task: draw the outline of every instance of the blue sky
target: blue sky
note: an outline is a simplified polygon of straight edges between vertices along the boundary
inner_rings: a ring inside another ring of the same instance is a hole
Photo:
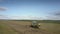
[[[51,15],[49,14],[56,11],[60,11],[60,0],[0,0],[0,7],[4,7],[1,9],[6,9],[4,11],[0,10],[0,15],[6,16],[2,18],[8,17],[10,19],[16,19],[14,18],[18,19],[22,19],[20,18],[24,19],[28,19],[26,18],[30,19],[33,19],[32,17],[34,17],[34,19],[40,19],[43,18],[41,19],[46,19],[50,18]],[[47,16],[49,17],[46,17]],[[22,17],[23,17],[24,18],[22,18]],[[35,17],[36,17],[37,18],[35,18]]]

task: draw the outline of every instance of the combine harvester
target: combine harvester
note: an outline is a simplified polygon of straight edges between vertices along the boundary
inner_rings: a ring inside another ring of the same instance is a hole
[[[24,34],[37,34],[37,33],[40,34],[41,31],[40,31],[40,23],[37,22],[37,21],[33,21],[31,22],[31,25],[27,25],[27,26],[30,26],[30,27],[27,27],[27,30],[24,31]],[[31,27],[31,28],[30,27]]]
[[[39,23],[36,21],[32,21],[31,26],[33,28],[39,28],[40,30],[40,23]]]

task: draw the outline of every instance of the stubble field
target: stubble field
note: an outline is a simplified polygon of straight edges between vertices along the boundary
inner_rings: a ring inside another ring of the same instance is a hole
[[[18,21],[14,20],[16,21],[9,20],[11,21],[5,20],[0,20],[0,34],[60,34],[60,24],[56,23],[39,23],[41,24],[40,28],[41,27],[40,29],[36,29],[29,27],[31,25],[31,21]]]

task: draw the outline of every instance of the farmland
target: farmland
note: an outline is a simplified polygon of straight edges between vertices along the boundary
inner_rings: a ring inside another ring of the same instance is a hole
[[[25,27],[31,25],[31,21],[33,20],[0,20],[0,34],[60,34],[60,21],[58,20],[54,21],[50,20],[37,20],[41,25],[41,27],[38,32],[34,31],[31,30],[31,27]],[[35,30],[35,29],[34,28],[34,30]],[[28,31],[28,32],[27,33],[27,31]]]

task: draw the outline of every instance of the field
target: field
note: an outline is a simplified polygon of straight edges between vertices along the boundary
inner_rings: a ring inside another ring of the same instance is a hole
[[[31,21],[26,21],[20,20],[22,21],[18,20],[0,20],[0,34],[60,34],[60,21],[59,23],[55,23],[49,22],[48,23],[45,21],[37,21],[41,24],[41,28],[39,29],[40,30],[29,27],[31,25]]]

